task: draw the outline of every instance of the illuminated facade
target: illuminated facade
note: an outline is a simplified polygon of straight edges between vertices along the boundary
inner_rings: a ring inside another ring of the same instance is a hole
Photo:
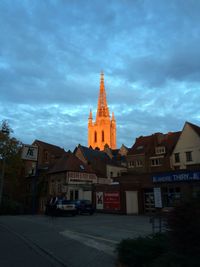
[[[105,74],[101,73],[100,84],[100,89],[99,93],[98,106],[96,116],[96,121],[94,122],[93,123],[92,112],[91,110],[89,115],[88,122],[88,147],[91,147],[90,146],[94,149],[98,147],[100,150],[104,150],[104,146],[107,145],[112,149],[116,149],[116,123],[114,115],[114,113],[112,113],[112,118],[110,118],[109,109],[107,105],[106,97],[106,93],[104,83],[104,75]]]

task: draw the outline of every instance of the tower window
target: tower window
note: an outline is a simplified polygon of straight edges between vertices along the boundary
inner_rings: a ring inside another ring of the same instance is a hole
[[[97,132],[95,130],[94,137],[94,142],[97,142]]]
[[[102,131],[102,142],[104,142],[104,131]]]

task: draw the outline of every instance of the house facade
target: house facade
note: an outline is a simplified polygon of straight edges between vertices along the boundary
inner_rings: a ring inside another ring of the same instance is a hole
[[[39,140],[35,140],[32,144],[33,147],[37,147],[38,153],[37,160],[31,161],[25,161],[24,172],[25,180],[24,199],[25,212],[29,213],[35,213],[39,211],[44,211],[48,196],[48,172],[62,156],[65,152],[63,149],[55,145],[44,142]]]
[[[92,200],[92,192],[93,184],[97,184],[97,177],[91,167],[84,163],[79,159],[71,152],[66,152],[60,160],[50,169],[48,174],[49,176],[48,181],[49,179],[49,196],[62,196],[70,200],[74,200],[83,199]]]
[[[136,139],[135,143],[129,151],[127,155],[128,169],[135,172],[142,173],[160,172],[170,170],[171,166],[170,161],[171,154],[177,142],[181,132],[171,132],[166,134],[158,133],[153,134],[149,136],[141,136]]]
[[[187,169],[195,169],[199,168],[200,170],[200,127],[191,123],[187,122],[186,122],[183,128],[180,136],[171,156],[171,162],[172,168],[178,170],[178,169],[182,170]]]

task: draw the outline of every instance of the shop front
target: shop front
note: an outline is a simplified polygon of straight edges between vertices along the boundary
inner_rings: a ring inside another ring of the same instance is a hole
[[[200,171],[190,171],[184,170],[186,171],[169,172],[167,173],[157,174],[152,177],[153,183],[155,188],[160,188],[161,190],[162,203],[162,207],[171,207],[175,206],[182,201],[186,200],[192,197],[199,196],[200,194]]]

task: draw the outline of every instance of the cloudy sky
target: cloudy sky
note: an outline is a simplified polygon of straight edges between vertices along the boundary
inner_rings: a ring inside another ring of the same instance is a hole
[[[123,143],[130,147],[138,136],[160,132],[179,131],[187,120],[200,126],[200,1],[196,0],[90,0],[0,0],[0,121],[7,119],[14,132],[14,136],[26,143],[31,143],[36,139],[42,140],[69,149],[73,150],[77,144],[87,145],[87,125],[89,112],[91,108],[95,117],[99,87],[100,71],[104,71],[107,99],[110,111],[114,111],[117,123],[117,140],[118,148]]]

